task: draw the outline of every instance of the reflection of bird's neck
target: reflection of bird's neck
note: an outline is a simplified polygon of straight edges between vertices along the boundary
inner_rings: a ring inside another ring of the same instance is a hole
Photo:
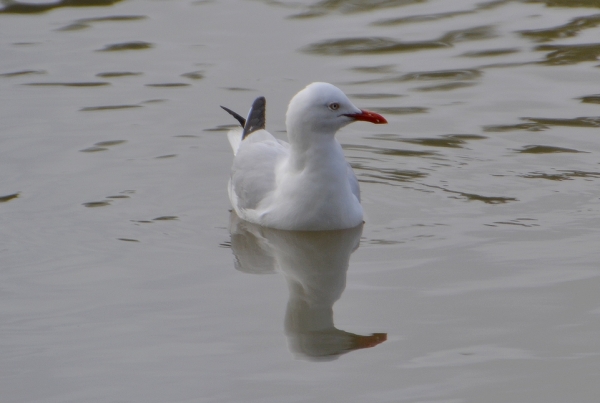
[[[310,332],[333,328],[333,305],[341,296],[345,288],[350,255],[359,240],[360,232],[355,232],[354,237],[347,235],[345,239],[328,238],[304,239],[305,242],[298,242],[290,252],[275,255],[277,262],[287,281],[289,290],[289,298],[286,315],[286,330],[293,332]],[[329,244],[327,248],[323,245],[325,239]]]
[[[334,328],[333,313],[333,302],[328,298],[318,298],[318,295],[311,295],[311,291],[306,289],[299,283],[288,279],[288,283],[290,294],[287,307],[285,322],[285,328],[287,333],[302,332],[309,332],[322,331]]]

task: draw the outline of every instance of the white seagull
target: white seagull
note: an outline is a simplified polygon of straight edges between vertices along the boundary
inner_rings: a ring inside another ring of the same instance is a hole
[[[265,130],[265,97],[260,97],[255,100],[246,119],[227,108],[222,107],[239,121],[242,127],[228,132],[228,138],[235,154],[228,188],[231,204],[240,218],[265,227],[287,230],[303,230],[314,231],[352,228],[363,223],[363,211],[360,201],[360,191],[358,181],[349,163],[345,160],[341,145],[334,137],[337,131],[348,124],[358,120],[379,124],[387,123],[384,117],[376,113],[356,108],[339,88],[327,83],[314,82],[292,97],[286,115],[286,126],[289,143],[277,139]]]

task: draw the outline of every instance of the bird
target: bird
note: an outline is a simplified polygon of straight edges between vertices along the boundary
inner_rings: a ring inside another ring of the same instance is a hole
[[[228,187],[229,198],[236,214],[242,219],[261,226],[283,230],[300,231],[319,231],[347,229],[363,224],[363,211],[360,201],[360,190],[357,178],[344,156],[341,145],[335,138],[336,131],[355,121],[364,121],[379,124],[387,123],[386,119],[377,113],[357,108],[340,89],[330,83],[314,82],[305,87],[291,99],[286,114],[286,128],[289,142],[277,139],[266,130],[266,99],[262,96],[255,99],[246,119],[228,108],[220,106],[239,122],[242,127],[228,131],[228,137],[234,156]]]

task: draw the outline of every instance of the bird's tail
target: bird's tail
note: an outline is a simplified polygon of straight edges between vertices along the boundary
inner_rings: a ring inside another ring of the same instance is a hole
[[[222,106],[220,107],[234,117],[241,124],[242,130],[235,129],[228,132],[228,138],[235,155],[242,140],[252,133],[259,130],[265,129],[266,125],[266,98],[261,96],[255,99],[249,112],[246,120],[245,118],[228,108]]]

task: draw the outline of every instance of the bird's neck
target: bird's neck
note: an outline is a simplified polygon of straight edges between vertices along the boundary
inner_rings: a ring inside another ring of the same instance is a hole
[[[291,149],[290,158],[290,168],[300,171],[309,168],[316,168],[320,166],[329,166],[337,161],[344,162],[344,158],[341,146],[334,136],[335,132],[330,133],[326,132],[309,131],[305,132],[290,130],[288,133]]]

